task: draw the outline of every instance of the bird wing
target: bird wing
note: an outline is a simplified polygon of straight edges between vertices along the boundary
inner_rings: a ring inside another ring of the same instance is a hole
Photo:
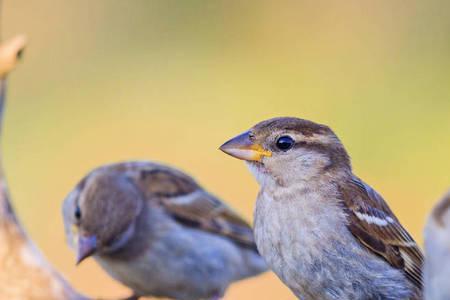
[[[381,196],[376,191],[356,177],[354,177],[349,184],[341,188],[343,204],[348,215],[349,221],[347,226],[353,235],[369,250],[382,257],[391,265],[396,268],[403,270],[411,282],[420,289],[422,286],[422,274],[423,256],[417,244],[400,223]]]
[[[184,225],[198,229],[214,233],[228,238],[240,245],[254,249],[256,249],[252,229],[247,222],[228,206],[217,198],[204,190],[188,175],[178,170],[164,166],[149,163],[147,164],[141,164],[135,173],[137,176],[137,182],[147,199],[151,201],[155,201],[167,211],[175,220]]]

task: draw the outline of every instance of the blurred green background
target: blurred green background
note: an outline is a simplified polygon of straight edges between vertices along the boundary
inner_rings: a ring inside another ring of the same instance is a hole
[[[148,159],[167,162],[191,173],[207,188],[228,202],[250,220],[258,187],[243,163],[229,157],[217,150],[221,143],[263,119],[285,115],[302,117],[330,125],[342,139],[352,157],[355,172],[385,196],[400,219],[418,241],[422,242],[422,229],[430,208],[449,186],[450,152],[450,32],[449,3],[445,1],[236,1],[92,1],[4,0],[2,10],[2,34],[5,39],[17,33],[26,33],[30,39],[24,61],[10,78],[9,93],[3,144],[5,165],[16,208],[29,233],[50,260],[78,289],[91,296],[110,297],[127,294],[127,290],[104,274],[92,260],[75,269],[74,257],[64,244],[60,206],[63,199],[77,181],[91,169],[101,164],[129,159]],[[271,273],[261,277],[236,284],[229,291],[225,299],[295,299]]]

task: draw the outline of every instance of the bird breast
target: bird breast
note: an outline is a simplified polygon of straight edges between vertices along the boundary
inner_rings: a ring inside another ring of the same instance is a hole
[[[255,214],[255,239],[259,250],[270,266],[284,282],[294,290],[301,287],[294,287],[293,283],[301,285],[309,281],[305,274],[313,276],[315,266],[324,264],[321,260],[325,259],[324,252],[339,239],[349,234],[344,222],[345,216],[338,213],[323,203],[324,196],[316,193],[306,193],[299,190],[283,190],[279,188],[276,193],[262,190],[258,197]],[[333,262],[324,262],[328,265]]]
[[[370,299],[377,299],[396,290],[406,284],[406,280],[399,270],[392,269],[386,262],[376,257],[363,248],[346,227],[346,217],[343,211],[336,206],[339,202],[332,191],[325,192],[319,188],[313,188],[297,187],[297,189],[275,189],[271,190],[263,189],[258,196],[255,214],[255,239],[258,249],[270,267],[291,290],[301,299],[368,299],[366,295],[372,295]],[[401,295],[393,299],[404,299],[408,291],[400,289]]]

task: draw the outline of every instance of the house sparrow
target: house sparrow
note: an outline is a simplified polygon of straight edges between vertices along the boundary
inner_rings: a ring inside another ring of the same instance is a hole
[[[416,243],[403,227],[380,195],[352,173],[349,156],[341,142],[329,127],[306,120],[286,117],[263,121],[244,133],[223,144],[220,149],[230,155],[246,161],[261,187],[256,204],[254,230],[257,247],[269,266],[292,291],[300,299],[420,299],[422,286],[422,254]]]
[[[91,256],[114,278],[133,290],[134,294],[133,299],[143,296],[165,297],[182,300],[217,299],[223,295],[226,289],[232,282],[256,275],[266,270],[266,265],[256,249],[251,227],[237,214],[217,198],[206,191],[189,176],[176,169],[152,162],[135,161],[108,165],[96,169],[85,177],[80,182],[64,201],[63,212],[67,240],[77,254],[77,264]]]
[[[450,217],[450,190],[445,197],[436,205],[429,217],[425,230],[425,253],[424,276],[424,295],[426,300],[446,300],[450,299]]]

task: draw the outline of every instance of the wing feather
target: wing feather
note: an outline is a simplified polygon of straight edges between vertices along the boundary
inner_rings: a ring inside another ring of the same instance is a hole
[[[349,220],[348,227],[352,233],[363,245],[376,254],[382,257],[391,265],[404,271],[410,281],[419,288],[422,288],[422,275],[423,255],[417,244],[400,223],[382,197],[376,191],[355,176],[347,186],[341,187],[341,191],[344,207],[348,215]]]
[[[214,233],[230,239],[241,246],[247,247],[256,250],[256,246],[254,241],[252,228],[246,221],[227,205],[216,197],[207,192],[188,175],[176,169],[150,162],[136,162],[123,165],[116,168],[125,169],[127,174],[135,179],[136,183],[149,201],[154,201],[161,206],[177,221],[184,225]]]

